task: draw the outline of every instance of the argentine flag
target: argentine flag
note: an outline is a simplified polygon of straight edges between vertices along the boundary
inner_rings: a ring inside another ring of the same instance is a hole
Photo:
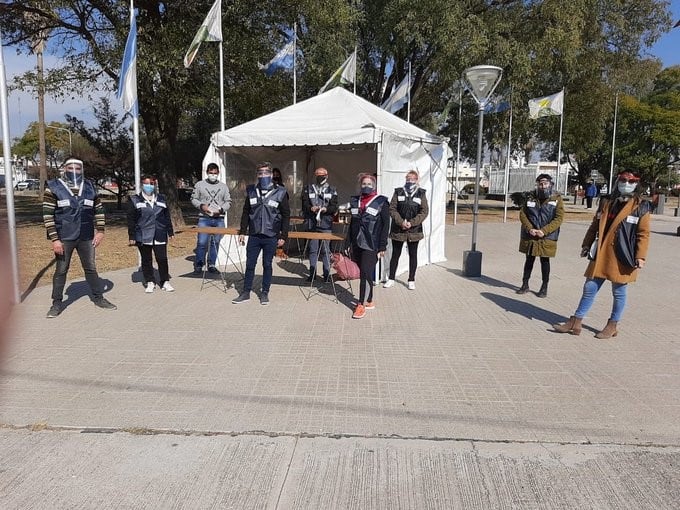
[[[117,98],[123,100],[123,105],[126,112],[130,112],[136,118],[138,114],[137,87],[136,66],[136,38],[137,34],[136,25],[136,13],[133,11],[131,15],[130,30],[126,43],[124,53],[119,79],[117,94]]]
[[[278,69],[292,69],[294,65],[295,40],[294,38],[289,42],[265,65],[258,64],[258,67],[270,78]]]

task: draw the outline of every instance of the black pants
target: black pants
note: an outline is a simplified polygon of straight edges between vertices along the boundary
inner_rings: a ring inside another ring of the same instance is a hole
[[[63,241],[64,255],[55,255],[56,261],[56,267],[53,279],[52,300],[58,302],[63,301],[63,293],[72,256],[74,250],[77,251],[79,256],[86,280],[91,290],[94,300],[100,299],[103,295],[103,285],[97,273],[95,262],[95,249],[92,243],[92,239],[87,240]]]
[[[418,245],[419,241],[408,241],[407,243],[409,259],[409,272],[408,281],[415,281],[415,276],[418,263],[417,260]],[[400,241],[392,240],[392,256],[390,261],[389,276],[389,280],[394,280],[399,260],[402,250],[404,242]]]
[[[138,242],[137,246],[141,256],[141,265],[145,283],[155,282],[152,254],[155,255],[160,278],[159,286],[163,286],[164,283],[170,279],[168,265],[167,248],[167,244],[155,244],[151,245],[143,244]]]
[[[375,251],[357,248],[353,250],[353,260],[356,262],[360,269],[359,303],[364,304],[365,301],[373,301],[373,283],[376,263],[377,265],[378,255]]]
[[[537,256],[526,255],[523,274],[523,282],[528,282],[530,278],[536,257]],[[540,257],[542,280],[543,283],[548,283],[549,279],[550,271],[550,257]]]
[[[592,208],[593,200],[594,197],[586,197],[586,206],[588,209]]]

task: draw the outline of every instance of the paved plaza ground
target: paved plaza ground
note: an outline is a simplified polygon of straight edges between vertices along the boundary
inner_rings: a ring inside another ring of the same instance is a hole
[[[303,286],[304,267],[293,258],[276,265],[270,307],[261,306],[255,296],[246,305],[231,305],[238,290],[214,285],[201,289],[201,279],[191,275],[192,260],[171,259],[174,293],[145,294],[136,268],[102,274],[118,311],[99,310],[89,301],[84,280],[67,284],[68,307],[58,319],[44,319],[50,303],[50,286],[36,288],[15,311],[11,347],[0,377],[0,507],[4,509],[49,508],[266,508],[270,509],[385,508],[514,508],[675,509],[680,501],[680,237],[675,236],[680,220],[669,213],[653,217],[649,262],[629,291],[627,309],[616,339],[601,341],[592,336],[605,325],[611,306],[610,285],[604,286],[580,336],[555,334],[550,326],[574,312],[581,290],[586,262],[578,256],[587,221],[568,221],[563,225],[547,298],[515,295],[524,259],[518,251],[519,223],[480,223],[477,246],[483,253],[482,278],[462,277],[462,252],[470,248],[471,224],[446,226],[446,261],[418,269],[416,291],[409,291],[401,278],[392,289],[376,288],[376,306],[363,320],[352,320],[352,295],[346,283],[339,284],[337,304],[328,285],[308,300]],[[537,262],[531,287],[538,291],[541,271]]]

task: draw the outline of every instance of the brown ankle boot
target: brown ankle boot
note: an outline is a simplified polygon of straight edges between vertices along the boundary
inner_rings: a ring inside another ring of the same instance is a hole
[[[518,289],[516,290],[516,294],[525,294],[529,292],[529,289],[528,280],[523,280],[522,286]]]
[[[557,324],[553,325],[554,331],[561,333],[569,333],[576,336],[580,335],[582,328],[582,319],[574,316],[571,316],[567,322],[563,324]]]
[[[617,321],[608,320],[607,324],[604,329],[596,334],[594,338],[603,339],[608,339],[617,336]]]

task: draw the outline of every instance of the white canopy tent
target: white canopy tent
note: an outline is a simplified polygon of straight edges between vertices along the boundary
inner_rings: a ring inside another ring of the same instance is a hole
[[[430,214],[424,225],[426,240],[419,245],[419,265],[445,260],[444,233],[446,198],[446,166],[451,154],[446,138],[434,136],[340,87],[332,90],[235,127],[212,135],[211,144],[204,159],[204,167],[213,160],[221,166],[232,195],[232,207],[229,213],[229,225],[239,224],[243,202],[245,186],[255,181],[255,167],[259,161],[269,161],[282,171],[284,182],[290,193],[292,215],[299,214],[301,205],[300,194],[303,185],[313,180],[314,169],[323,165],[329,172],[329,182],[337,187],[341,205],[358,192],[357,174],[365,172],[377,175],[378,192],[391,198],[394,188],[403,185],[406,172],[414,168],[420,173],[420,185],[427,190]],[[408,257],[401,257],[399,273],[407,268]]]

